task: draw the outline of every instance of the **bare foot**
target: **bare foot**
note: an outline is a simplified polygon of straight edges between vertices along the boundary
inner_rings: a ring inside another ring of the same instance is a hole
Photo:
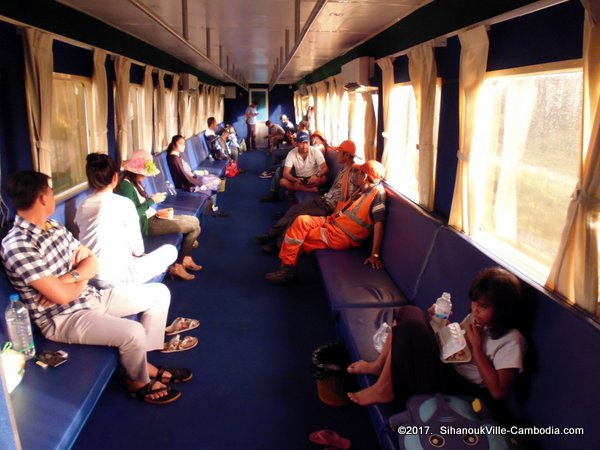
[[[394,397],[392,387],[390,383],[381,383],[379,382],[369,387],[354,393],[347,393],[350,400],[362,406],[365,406],[378,403],[388,403],[394,400]]]
[[[359,360],[349,365],[347,369],[348,372],[354,374],[361,374],[380,375],[381,371],[382,371],[382,367],[374,362],[368,362],[363,360]]]

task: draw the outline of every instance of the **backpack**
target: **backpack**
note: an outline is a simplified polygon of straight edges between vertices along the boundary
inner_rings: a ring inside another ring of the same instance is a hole
[[[502,428],[508,429],[510,427],[503,427],[493,420],[489,411],[478,398],[469,396],[452,396],[439,394],[432,395],[416,395],[407,400],[407,409],[403,412],[390,417],[389,422],[391,428],[398,436],[399,447],[403,450],[423,449],[421,450],[444,448],[450,450],[466,449],[475,450],[520,450],[524,448],[521,442],[508,432],[502,433]]]

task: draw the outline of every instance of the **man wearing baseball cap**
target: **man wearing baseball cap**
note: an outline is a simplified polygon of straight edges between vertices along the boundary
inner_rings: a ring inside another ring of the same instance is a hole
[[[384,176],[384,166],[373,159],[357,167],[361,174],[360,190],[356,192],[332,215],[325,217],[316,217],[305,215],[298,216],[286,232],[279,256],[282,264],[278,270],[264,276],[269,283],[284,285],[295,281],[297,260],[301,251],[310,252],[315,250],[328,248],[341,250],[359,246],[373,232],[374,236],[371,254],[363,263],[369,263],[375,270],[383,267],[379,254],[382,242],[385,216],[385,191],[381,183]]]
[[[313,198],[290,207],[283,217],[272,226],[267,233],[254,237],[262,245],[263,252],[270,254],[278,253],[286,230],[299,215],[321,216],[327,216],[333,213],[360,188],[360,171],[353,167],[356,154],[356,147],[353,141],[345,140],[337,147],[329,147],[336,152],[341,168],[328,192],[321,197]]]
[[[297,146],[289,152],[285,160],[284,165],[282,178],[279,185],[284,189],[291,191],[297,191],[318,192],[318,188],[327,182],[327,178],[328,168],[323,155],[319,150],[310,147],[310,140],[308,132],[298,132],[296,138]]]

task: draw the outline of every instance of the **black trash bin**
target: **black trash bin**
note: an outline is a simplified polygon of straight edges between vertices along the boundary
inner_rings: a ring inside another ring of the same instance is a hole
[[[347,395],[348,377],[347,368],[350,364],[350,360],[345,348],[341,343],[331,343],[319,347],[313,351],[312,358],[312,372],[316,380],[319,399],[324,403],[330,406],[346,406],[350,401]]]

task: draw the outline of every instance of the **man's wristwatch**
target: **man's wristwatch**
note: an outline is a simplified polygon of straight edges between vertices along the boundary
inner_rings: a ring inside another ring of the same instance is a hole
[[[79,273],[75,270],[72,270],[68,273],[77,281],[79,281],[81,277]]]

